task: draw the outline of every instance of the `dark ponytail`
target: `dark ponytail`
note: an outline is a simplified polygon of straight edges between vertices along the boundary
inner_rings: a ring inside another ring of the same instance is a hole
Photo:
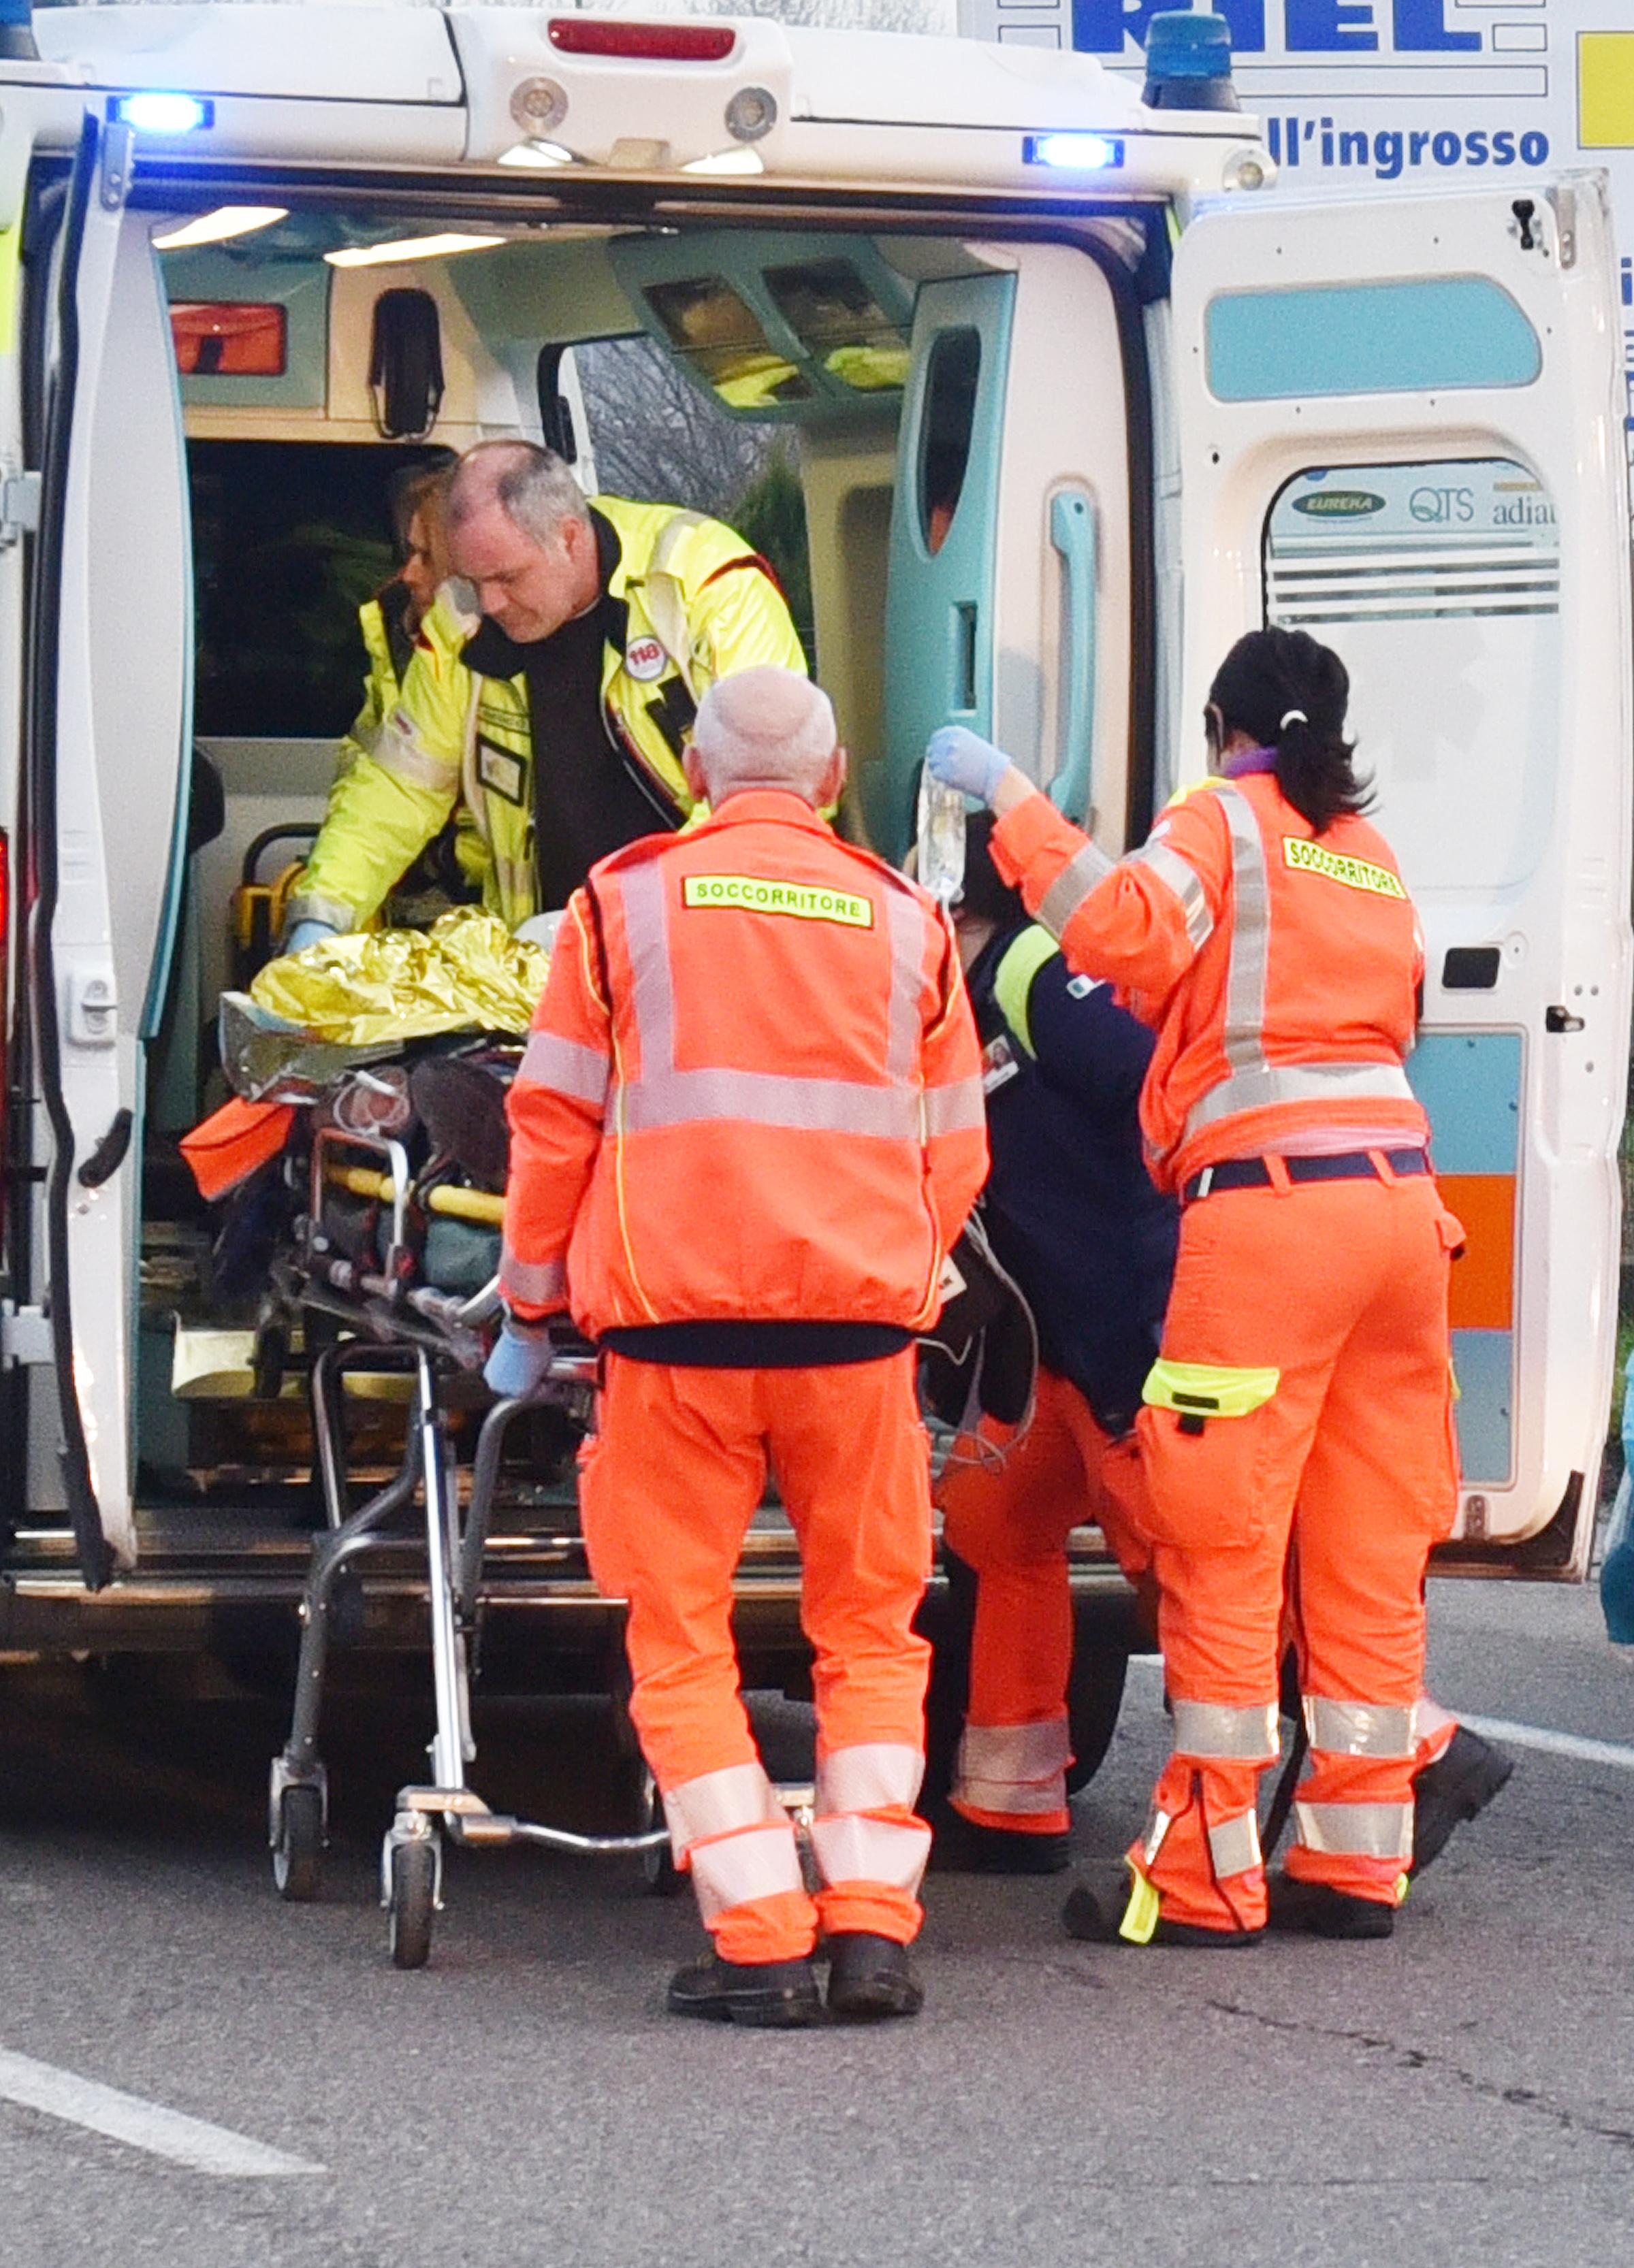
[[[1348,674],[1338,655],[1304,632],[1272,628],[1249,633],[1235,644],[1216,674],[1209,699],[1224,721],[1224,739],[1239,731],[1275,753],[1275,774],[1282,793],[1320,836],[1341,816],[1362,813],[1372,802],[1370,784],[1353,771],[1354,745],[1342,737],[1349,688]]]

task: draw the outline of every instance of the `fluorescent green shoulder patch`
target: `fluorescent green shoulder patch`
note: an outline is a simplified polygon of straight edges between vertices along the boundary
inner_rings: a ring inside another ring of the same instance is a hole
[[[1061,950],[1055,939],[1040,925],[1034,924],[1019,933],[1002,957],[994,982],[994,998],[1007,1024],[1029,1055],[1037,1057],[1030,1029],[1030,998],[1032,983],[1039,972]]]

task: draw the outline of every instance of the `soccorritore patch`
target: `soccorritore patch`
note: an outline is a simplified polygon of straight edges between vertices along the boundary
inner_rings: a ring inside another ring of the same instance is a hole
[[[777,914],[860,928],[874,926],[874,908],[870,898],[824,887],[746,875],[688,875],[682,879],[682,903],[688,909],[721,908]]]

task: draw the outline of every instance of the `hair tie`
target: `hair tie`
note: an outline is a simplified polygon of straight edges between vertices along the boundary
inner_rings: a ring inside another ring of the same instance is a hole
[[[1284,731],[1293,723],[1309,725],[1309,718],[1302,709],[1294,708],[1290,710],[1283,714],[1279,722],[1279,733]]]

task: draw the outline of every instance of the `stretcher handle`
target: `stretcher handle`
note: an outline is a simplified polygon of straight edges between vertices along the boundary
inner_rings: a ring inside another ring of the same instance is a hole
[[[309,1208],[313,1233],[321,1221],[323,1193],[330,1171],[327,1152],[336,1148],[357,1148],[385,1160],[388,1169],[392,1212],[391,1243],[383,1270],[388,1280],[395,1280],[399,1260],[407,1248],[407,1211],[411,1176],[405,1146],[395,1139],[330,1126],[316,1129],[312,1155]],[[385,1202],[385,1191],[377,1192]]]

